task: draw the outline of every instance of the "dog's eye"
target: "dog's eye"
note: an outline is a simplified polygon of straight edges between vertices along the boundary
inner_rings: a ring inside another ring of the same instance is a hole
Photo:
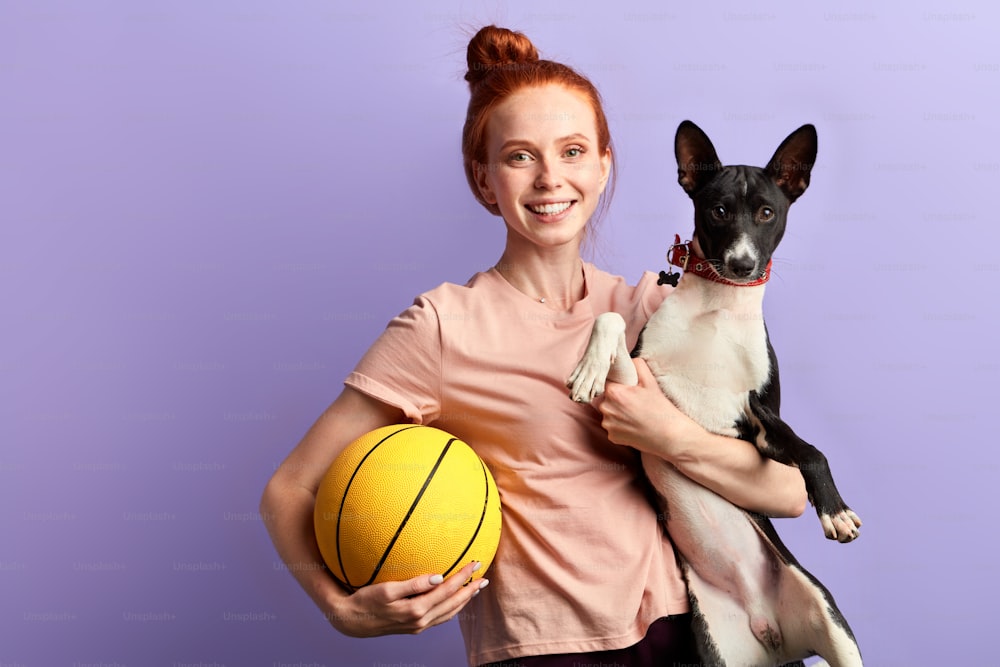
[[[726,208],[721,205],[717,205],[711,209],[711,213],[713,217],[717,220],[723,220],[726,218],[727,212]]]
[[[774,211],[770,207],[764,206],[759,209],[758,214],[758,220],[761,222],[767,222],[771,221],[774,217]]]

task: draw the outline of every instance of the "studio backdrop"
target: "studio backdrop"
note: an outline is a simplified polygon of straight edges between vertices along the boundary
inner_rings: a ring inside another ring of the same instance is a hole
[[[330,0],[6,2],[0,10],[0,666],[446,666],[465,664],[455,621],[416,636],[349,640],[334,631],[297,585],[272,548],[257,508],[263,486],[284,457],[341,389],[344,378],[390,318],[442,281],[461,283],[497,262],[505,240],[502,222],[475,203],[462,172],[459,139],[468,101],[463,50],[474,30],[490,22],[524,31],[546,57],[571,64],[594,80],[606,102],[619,172],[615,198],[587,254],[597,265],[634,281],[646,270],[660,271],[674,234],[691,237],[691,203],[676,182],[672,135],[685,118],[706,129],[726,164],[763,164],[788,132],[807,122],[817,126],[820,150],[809,190],[793,207],[764,305],[770,334],[781,361],[783,417],[827,453],[842,494],[865,520],[860,540],[844,546],[824,539],[814,512],[775,524],[795,555],[830,588],[855,631],[867,663],[876,667],[988,664],[995,659],[997,430],[998,233],[994,208],[1000,170],[998,8],[990,2],[869,4],[459,1],[396,4]]]

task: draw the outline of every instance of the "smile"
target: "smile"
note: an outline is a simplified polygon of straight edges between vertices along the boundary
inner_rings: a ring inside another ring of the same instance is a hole
[[[565,201],[567,202],[551,203],[536,205],[526,205],[527,208],[534,213],[541,215],[557,215],[567,210],[574,202],[572,201]]]

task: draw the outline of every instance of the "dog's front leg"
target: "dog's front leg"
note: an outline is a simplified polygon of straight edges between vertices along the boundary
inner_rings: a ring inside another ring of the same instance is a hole
[[[638,383],[638,377],[628,351],[625,337],[626,327],[624,319],[617,313],[611,312],[600,315],[596,318],[589,342],[584,355],[567,381],[567,385],[571,390],[570,397],[577,402],[588,403],[597,396],[603,393],[607,380],[633,386]]]
[[[797,467],[803,476],[808,494],[818,514],[826,536],[844,543],[852,541],[858,537],[862,519],[845,504],[837,489],[825,455],[815,447],[802,439],[770,409],[763,404],[757,392],[751,390],[749,398],[750,408],[759,423],[755,443],[762,454],[782,463]]]

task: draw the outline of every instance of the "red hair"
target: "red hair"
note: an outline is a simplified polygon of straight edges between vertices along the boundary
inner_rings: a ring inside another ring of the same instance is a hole
[[[466,176],[475,198],[494,215],[501,215],[498,206],[484,200],[476,182],[475,164],[486,164],[488,160],[486,145],[486,128],[492,110],[505,99],[522,88],[558,84],[582,95],[590,104],[595,114],[598,146],[602,155],[611,145],[611,137],[600,94],[590,80],[564,64],[539,58],[536,48],[524,34],[495,26],[486,26],[478,31],[468,44],[467,55],[468,70],[464,78],[469,83],[471,95],[462,137],[463,160]],[[607,188],[601,198],[598,210],[602,212],[606,208],[613,189],[615,167],[613,159]]]

